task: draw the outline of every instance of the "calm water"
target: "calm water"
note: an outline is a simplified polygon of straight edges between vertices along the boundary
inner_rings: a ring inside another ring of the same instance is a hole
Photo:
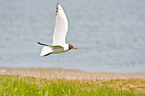
[[[55,7],[58,1],[56,0],[0,0],[0,67],[35,67],[45,68],[50,67],[63,68],[76,69],[93,72],[98,72],[102,71],[106,72],[139,73],[145,73],[145,0],[78,0],[63,0],[60,3],[63,7],[68,18],[69,22],[69,31],[67,35],[67,42],[68,42],[78,48],[78,50],[72,50],[66,53],[59,54],[55,55],[51,55],[47,57],[40,57],[39,55],[42,47],[37,44],[38,41],[46,43],[52,43],[52,37],[54,28],[55,20]]]

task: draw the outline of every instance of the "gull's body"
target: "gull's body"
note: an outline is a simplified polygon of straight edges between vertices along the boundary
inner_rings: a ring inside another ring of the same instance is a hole
[[[54,30],[53,39],[53,44],[49,45],[38,42],[38,44],[45,46],[43,47],[40,55],[41,56],[46,56],[50,54],[54,54],[66,52],[70,50],[71,49],[78,49],[74,47],[70,44],[66,44],[65,39],[68,29],[68,21],[62,7],[61,7],[59,3],[58,2],[56,9],[56,22]]]

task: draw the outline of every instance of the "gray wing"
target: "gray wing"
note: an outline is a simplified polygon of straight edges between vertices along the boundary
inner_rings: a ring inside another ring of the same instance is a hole
[[[38,44],[45,46],[50,46],[52,45],[48,45],[43,43],[38,42]]]
[[[53,45],[49,45],[42,43],[38,42],[38,44],[45,46],[49,46],[53,48],[54,49],[60,49],[58,48],[63,49],[65,49],[63,47],[58,45],[54,46]]]

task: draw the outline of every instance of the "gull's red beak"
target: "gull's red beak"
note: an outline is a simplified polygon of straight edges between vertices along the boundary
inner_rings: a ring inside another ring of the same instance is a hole
[[[77,48],[73,47],[75,48],[73,49],[79,49]]]

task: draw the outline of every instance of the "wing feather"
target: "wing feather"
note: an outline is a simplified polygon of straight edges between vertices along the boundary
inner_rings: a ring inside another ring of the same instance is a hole
[[[63,9],[59,3],[58,3],[56,7],[56,22],[54,30],[53,39],[53,45],[61,45],[66,44],[65,39],[68,29],[68,21],[64,12]]]

